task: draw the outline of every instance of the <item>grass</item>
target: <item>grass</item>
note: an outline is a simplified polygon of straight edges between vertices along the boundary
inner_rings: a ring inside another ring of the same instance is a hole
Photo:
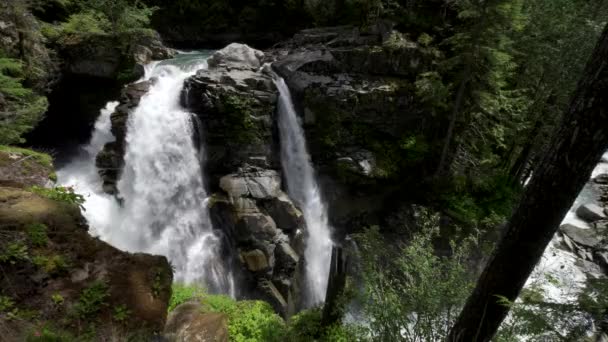
[[[49,154],[44,153],[35,151],[28,149],[23,148],[4,145],[0,145],[0,152],[20,154],[26,157],[29,157],[34,160],[40,165],[46,167],[51,168],[53,167],[52,158]]]

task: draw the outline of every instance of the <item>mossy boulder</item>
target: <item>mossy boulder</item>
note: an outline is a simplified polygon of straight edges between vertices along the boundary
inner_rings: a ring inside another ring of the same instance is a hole
[[[56,181],[56,177],[50,155],[22,148],[0,145],[0,186],[20,186],[25,187],[37,185],[38,186],[46,186]]]
[[[0,283],[0,296],[11,305],[0,311],[0,323],[3,327],[3,336],[11,340],[26,340],[27,336],[38,335],[52,331],[70,336],[75,340],[87,338],[94,341],[104,341],[114,338],[123,339],[148,340],[156,333],[162,331],[165,322],[168,302],[171,294],[172,271],[165,257],[122,252],[89,235],[85,221],[76,205],[53,200],[20,188],[0,187],[0,223],[2,238],[0,245],[0,263],[3,273]]]

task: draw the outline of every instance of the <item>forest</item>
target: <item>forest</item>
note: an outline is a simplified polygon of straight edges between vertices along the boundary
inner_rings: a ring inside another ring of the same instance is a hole
[[[447,341],[451,342],[608,341],[608,1],[595,0],[5,0],[0,8],[0,341]]]

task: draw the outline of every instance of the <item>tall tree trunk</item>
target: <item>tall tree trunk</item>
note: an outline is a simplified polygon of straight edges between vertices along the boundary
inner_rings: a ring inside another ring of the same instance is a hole
[[[441,155],[440,160],[435,173],[435,178],[442,176],[447,168],[447,161],[450,150],[451,143],[453,139],[456,124],[463,101],[467,83],[470,76],[470,66],[467,64],[463,79],[460,84],[457,93],[454,107],[452,112]]]
[[[608,77],[608,27],[607,25],[580,80],[569,107],[547,150],[541,160],[515,211],[510,219],[507,232],[497,247],[491,259],[482,273],[472,294],[469,298],[458,319],[450,332],[448,341],[479,342],[487,342],[492,338],[508,313],[509,308],[498,303],[498,296],[514,301],[528,278],[576,197],[588,180],[594,167],[608,147]]]

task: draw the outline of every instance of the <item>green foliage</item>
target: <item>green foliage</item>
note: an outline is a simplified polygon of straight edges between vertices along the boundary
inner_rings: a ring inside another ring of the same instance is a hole
[[[48,105],[46,97],[37,95],[34,91],[23,84],[25,75],[23,62],[19,60],[4,57],[0,49],[0,144],[12,144],[25,142],[21,136],[31,130],[38,122],[42,118],[42,114],[46,111]]]
[[[107,300],[109,296],[108,290],[108,286],[105,282],[99,281],[95,281],[82,291],[78,301],[74,306],[75,313],[78,318],[83,319],[91,318],[96,315],[108,305]]]
[[[21,261],[25,261],[29,260],[29,256],[28,249],[27,245],[20,241],[12,241],[2,245],[2,249],[0,252],[0,264],[5,263],[11,264],[13,265]]]
[[[119,323],[125,323],[129,318],[131,314],[131,311],[125,306],[127,305],[120,305],[115,307],[114,307],[112,316],[113,320]]]
[[[52,295],[51,298],[52,301],[55,306],[59,306],[63,305],[64,301],[64,297],[60,294],[58,293],[56,293]]]
[[[191,300],[202,300],[205,294],[205,290],[201,287],[194,285],[189,285],[189,286],[176,283],[172,285],[172,294],[169,302],[168,309],[169,313],[179,305]]]
[[[342,324],[335,324],[326,328],[321,323],[322,313],[320,308],[314,308],[305,310],[290,318],[289,324],[287,330],[286,341],[301,342],[315,341],[340,342],[349,342],[362,340],[364,335],[362,329],[350,325]]]
[[[53,164],[52,163],[52,157],[48,154],[39,152],[29,149],[3,145],[0,145],[0,151],[8,153],[20,154],[26,157],[28,157],[35,161],[41,166],[48,168],[52,168]]]
[[[0,313],[8,313],[13,311],[15,305],[13,300],[10,297],[6,296],[1,296],[0,294]]]
[[[438,236],[438,216],[429,214],[422,208],[419,212],[421,231],[413,236],[406,245],[395,249],[389,248],[377,228],[371,228],[357,237],[362,255],[365,289],[363,301],[365,315],[370,319],[368,333],[372,339],[391,341],[403,340],[410,341],[432,341],[445,339],[450,328],[473,285],[465,269],[465,257],[470,253],[474,240],[464,240],[458,246],[452,242],[451,257],[440,257],[436,255],[433,246],[433,239]]]
[[[63,202],[69,204],[73,205],[77,205],[80,209],[84,210],[83,202],[84,203],[86,199],[82,195],[75,193],[73,187],[63,187],[45,188],[37,186],[30,187],[30,191],[55,201]]]
[[[36,254],[32,259],[33,264],[37,266],[43,270],[48,274],[52,276],[62,274],[66,272],[69,268],[68,264],[64,257],[60,255],[52,255]]]
[[[212,311],[217,312],[222,312],[228,316],[228,330],[232,341],[241,342],[283,341],[285,326],[282,318],[277,315],[268,303],[260,301],[242,301],[236,302],[228,297],[224,296],[209,296],[204,303],[210,301],[214,304],[208,304]]]
[[[47,227],[45,224],[39,223],[34,223],[26,226],[26,232],[29,240],[31,244],[38,247],[42,247],[46,246],[48,242]]]
[[[66,332],[53,329],[47,326],[44,326],[31,331],[27,337],[26,342],[71,342],[76,340],[72,335]]]
[[[258,134],[259,128],[253,117],[253,108],[254,102],[249,98],[241,96],[231,95],[224,95],[221,100],[229,122],[230,129],[232,130],[232,138],[238,143],[259,143],[260,139]]]

